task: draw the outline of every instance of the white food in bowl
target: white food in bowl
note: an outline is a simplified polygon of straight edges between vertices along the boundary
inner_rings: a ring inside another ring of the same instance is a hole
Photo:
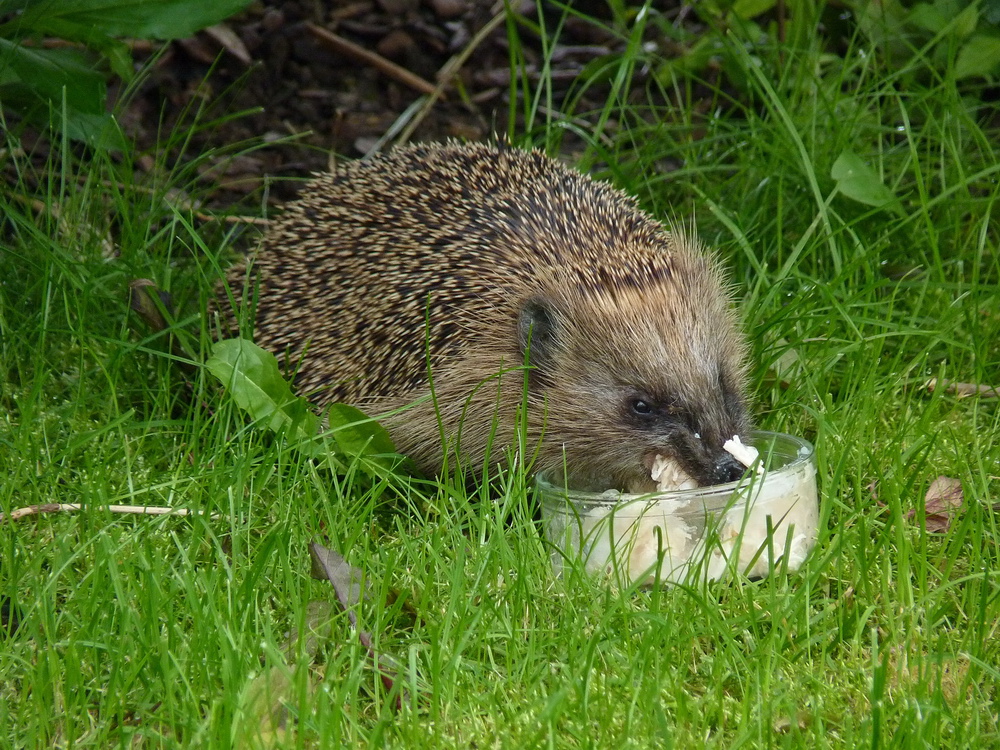
[[[660,576],[673,580],[682,580],[690,559],[699,541],[700,534],[679,515],[670,514],[666,507],[670,501],[663,500],[656,512],[633,515],[614,513],[614,505],[589,513],[583,521],[581,536],[585,545],[583,549],[588,572],[612,574],[618,569],[627,570],[628,581],[636,581],[641,577],[656,576],[650,571],[660,558]]]
[[[626,582],[649,584],[718,579],[734,569],[750,577],[764,577],[780,564],[793,571],[802,564],[816,540],[818,517],[816,482],[811,446],[806,441],[773,433],[756,433],[753,440],[767,457],[770,451],[771,470],[733,484],[699,488],[677,487],[691,479],[679,475],[674,464],[654,462],[653,481],[674,491],[640,497],[611,491],[602,494],[582,493],[554,487],[539,479],[547,536],[557,547],[552,560],[560,572],[566,556],[581,558],[588,573],[615,574]],[[757,461],[756,447],[740,444],[733,455],[748,467]]]

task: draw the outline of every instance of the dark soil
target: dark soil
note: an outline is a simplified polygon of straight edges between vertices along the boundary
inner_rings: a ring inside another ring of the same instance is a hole
[[[439,73],[455,56],[467,51],[481,30],[490,26],[408,140],[484,140],[507,130],[510,90],[510,54],[506,19],[491,22],[504,6],[472,0],[263,0],[224,24],[168,46],[158,57],[149,50],[150,74],[124,108],[121,120],[127,132],[149,155],[166,147],[161,134],[186,130],[195,121],[214,124],[197,130],[191,143],[172,158],[183,159],[194,153],[210,156],[199,167],[211,204],[219,208],[247,201],[259,205],[261,189],[267,181],[269,201],[278,203],[295,194],[303,176],[329,168],[333,156],[355,158],[370,152],[422,95],[420,81],[436,87]],[[624,43],[604,25],[607,5],[596,2],[586,9],[599,23],[569,18],[552,55],[558,102],[588,61],[620,50]],[[536,80],[543,63],[541,44],[529,25],[538,21],[534,2],[528,2],[516,31],[529,79]],[[321,36],[325,30],[361,49],[335,49]],[[408,82],[386,72],[386,60],[420,80]],[[270,145],[233,158],[233,151],[256,140]],[[598,86],[589,92],[596,110],[604,92]],[[552,24],[558,21],[562,11],[553,10]]]

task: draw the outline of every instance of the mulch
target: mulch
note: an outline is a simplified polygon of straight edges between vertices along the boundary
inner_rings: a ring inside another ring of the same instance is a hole
[[[154,150],[173,149],[172,159],[184,160],[199,154],[199,178],[209,197],[205,203],[218,207],[260,204],[262,194],[275,204],[293,197],[307,174],[328,169],[333,158],[358,158],[390,142],[409,126],[408,141],[447,139],[484,140],[506,131],[510,107],[511,44],[503,4],[458,0],[264,0],[224,23],[161,49],[138,50],[149,66],[143,83],[123,104],[120,123],[147,155],[139,164],[152,168]],[[576,4],[599,22],[566,18],[556,46],[549,54],[555,101],[561,101],[587,64],[623,49],[624,41],[611,30],[605,2]],[[545,66],[542,41],[530,26],[543,22],[551,28],[562,19],[562,10],[551,4],[540,19],[533,1],[520,7],[524,21],[516,25],[516,52],[524,57],[521,72],[534,84]],[[591,86],[577,110],[598,110],[608,86]],[[182,149],[163,135],[183,131],[197,121],[199,126]],[[250,143],[266,144],[233,157],[233,152]],[[437,95],[432,105],[418,115],[424,97]],[[519,95],[514,108],[517,118],[523,110]]]

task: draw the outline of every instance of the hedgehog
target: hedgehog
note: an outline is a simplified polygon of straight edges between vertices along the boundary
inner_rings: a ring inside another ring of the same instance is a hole
[[[479,473],[520,462],[531,470],[568,471],[580,487],[653,490],[649,474],[656,459],[671,461],[699,486],[737,480],[744,469],[723,447],[725,440],[749,432],[745,344],[724,272],[691,230],[661,224],[642,211],[634,198],[538,152],[508,146],[449,142],[407,146],[315,176],[269,228],[258,252],[229,272],[218,293],[231,300],[257,283],[254,339],[295,368],[295,386],[319,405],[347,402],[384,422],[398,449],[431,476],[459,466]],[[227,326],[237,326],[239,312],[220,302]]]

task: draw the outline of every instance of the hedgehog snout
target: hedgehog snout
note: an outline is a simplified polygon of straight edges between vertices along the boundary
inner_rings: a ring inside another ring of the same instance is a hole
[[[746,426],[743,422],[729,423],[719,435],[702,435],[696,428],[676,430],[656,441],[657,445],[646,456],[659,454],[673,458],[700,486],[706,486],[736,481],[743,475],[744,468],[733,456],[723,449],[722,444],[734,435],[745,434]]]
[[[717,459],[713,467],[713,480],[712,484],[720,484],[738,481],[743,475],[745,468],[734,456],[727,452],[723,452]]]

